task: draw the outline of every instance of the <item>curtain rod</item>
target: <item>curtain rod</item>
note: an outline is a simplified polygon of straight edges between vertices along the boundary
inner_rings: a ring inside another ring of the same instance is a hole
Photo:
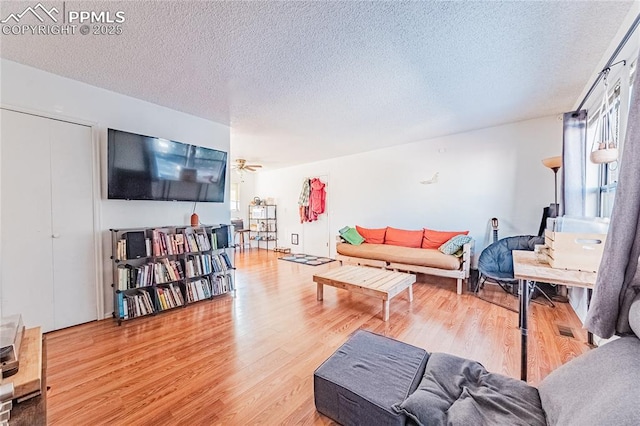
[[[613,65],[613,63],[617,56],[624,47],[637,27],[640,22],[640,13],[636,18],[627,32],[609,59],[606,64],[602,71],[598,73],[596,79],[583,99],[577,108],[574,112],[574,115],[578,113],[584,105],[587,100],[591,95],[595,88],[601,80],[604,73],[607,70]]]

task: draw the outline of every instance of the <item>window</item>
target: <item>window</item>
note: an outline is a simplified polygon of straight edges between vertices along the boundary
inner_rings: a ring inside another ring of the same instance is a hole
[[[594,164],[588,161],[586,174],[587,176],[587,210],[597,217],[610,217],[618,179],[618,161],[607,164]],[[618,148],[621,148],[620,139],[620,82],[617,82],[608,94],[609,98],[609,117],[612,134],[615,142],[617,142]],[[587,139],[590,148],[587,155],[590,155],[594,142],[601,139],[599,137],[602,128],[603,114],[607,113],[599,108],[595,112],[591,113],[587,125]]]
[[[231,211],[239,211],[240,209],[239,188],[239,184],[237,183],[231,183],[230,188],[230,207]]]
[[[630,105],[630,94],[633,88],[633,80],[636,68],[636,61],[627,68],[623,68],[623,73],[613,85],[608,86],[613,88],[609,90],[609,117],[612,133],[618,148],[618,161],[607,164],[594,164],[587,158],[586,163],[586,206],[588,214],[599,217],[610,217],[615,197],[618,181],[619,163],[624,141],[624,128]],[[601,105],[595,104],[589,111],[589,116],[587,124],[587,139],[588,147],[587,156],[591,153],[594,141],[602,125],[602,116],[605,112],[601,110]],[[627,73],[628,79],[623,76]]]

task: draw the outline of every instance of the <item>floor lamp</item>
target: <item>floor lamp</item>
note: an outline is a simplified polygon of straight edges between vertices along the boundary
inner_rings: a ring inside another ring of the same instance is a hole
[[[544,166],[550,169],[554,172],[554,189],[555,193],[554,204],[551,205],[549,209],[549,217],[557,217],[559,213],[558,194],[557,174],[562,165],[562,156],[556,156],[543,159],[542,162]],[[559,285],[557,289],[557,295],[553,297],[553,300],[568,303],[567,290],[566,286]]]
[[[549,211],[549,217],[556,217],[559,215],[558,192],[557,174],[562,165],[562,156],[556,156],[543,159],[542,162],[544,166],[550,169],[554,172],[554,193],[555,195],[554,200],[554,204],[551,205]]]

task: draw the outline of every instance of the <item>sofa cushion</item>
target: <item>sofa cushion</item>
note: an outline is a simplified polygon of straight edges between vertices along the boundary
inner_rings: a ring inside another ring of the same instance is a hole
[[[469,231],[441,231],[431,230],[424,227],[423,233],[423,237],[421,245],[422,248],[438,249],[442,245],[452,238],[457,235],[467,235]]]
[[[467,235],[456,235],[438,248],[438,250],[445,254],[456,255],[462,248],[466,244],[470,242],[473,239]]]
[[[570,361],[549,374],[539,385],[540,398],[550,426],[558,425],[640,425],[640,408],[638,392],[640,381],[640,340],[635,336],[628,336],[607,343]]]
[[[385,235],[388,228],[373,229],[365,228],[356,225],[356,229],[360,235],[364,238],[364,242],[368,243],[379,244],[383,244],[385,239]]]
[[[420,425],[546,425],[545,419],[537,390],[524,382],[498,374],[490,373],[479,363],[447,354],[433,353],[428,359],[423,378],[415,392],[402,402],[394,405],[394,409],[404,413]]]
[[[411,265],[431,267],[440,269],[451,270],[456,270],[460,269],[460,259],[450,255],[446,255],[437,250],[430,249],[412,248],[382,244],[372,244],[364,243],[358,246],[354,246],[346,243],[339,243],[336,247],[339,254],[352,257],[384,261]]]
[[[340,229],[339,233],[342,238],[350,244],[354,245],[358,245],[362,244],[365,240],[358,232],[356,229],[347,226]]]
[[[410,230],[405,230],[389,227],[387,227],[384,244],[391,245],[399,246],[416,248],[420,248],[421,246],[423,235],[423,230],[417,230],[416,231]]]

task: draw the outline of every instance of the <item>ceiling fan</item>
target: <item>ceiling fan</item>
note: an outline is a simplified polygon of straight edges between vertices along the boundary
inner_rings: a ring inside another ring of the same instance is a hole
[[[256,164],[247,164],[247,161],[244,159],[236,159],[236,163],[233,167],[238,171],[255,171],[260,168],[262,167],[262,165]]]

